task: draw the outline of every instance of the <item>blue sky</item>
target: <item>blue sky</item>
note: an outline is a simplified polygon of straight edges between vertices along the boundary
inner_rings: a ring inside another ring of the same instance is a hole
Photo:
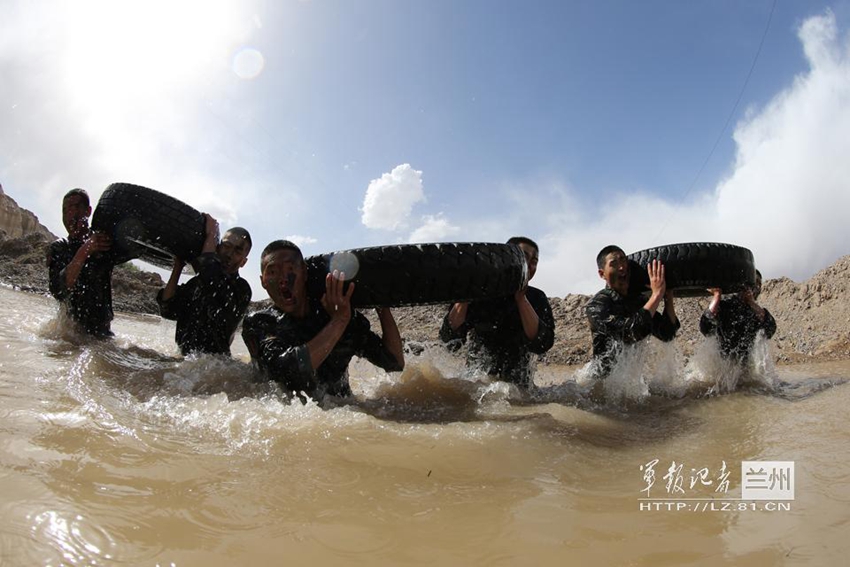
[[[656,245],[686,241],[727,241],[751,248],[764,275],[803,279],[847,253],[850,168],[850,3],[781,0],[664,2],[375,1],[181,2],[33,2],[1,0],[4,15],[0,27],[0,179],[5,191],[61,235],[60,198],[69,187],[85,186],[96,199],[110,182],[125,181],[157,188],[217,217],[226,226],[243,225],[253,233],[256,248],[243,272],[259,298],[259,251],[270,239],[296,238],[307,255],[348,248],[421,241],[502,241],[515,234],[529,235],[541,244],[541,263],[534,283],[552,296],[593,292],[603,284],[595,273],[594,256],[603,245],[616,242],[629,252]]]

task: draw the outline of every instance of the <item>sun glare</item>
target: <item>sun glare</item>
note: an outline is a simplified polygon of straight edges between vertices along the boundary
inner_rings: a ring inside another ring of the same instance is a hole
[[[263,70],[265,63],[264,58],[261,52],[252,48],[244,48],[237,53],[233,59],[233,71],[240,79],[253,79],[260,75]]]
[[[150,97],[160,97],[178,93],[189,85],[213,80],[215,73],[228,70],[230,53],[241,41],[250,19],[240,16],[238,3],[206,1],[168,1],[124,2],[93,0],[67,4],[65,67],[69,88],[82,105],[103,109],[117,104],[126,105],[141,102]]]
[[[257,28],[253,2],[182,0],[178,1],[158,0],[138,1],[85,0],[64,3],[64,52],[60,55],[66,90],[62,98],[71,104],[67,110],[80,118],[80,133],[96,141],[100,149],[95,158],[108,171],[118,170],[130,174],[162,159],[161,153],[179,150],[186,142],[186,132],[194,132],[199,113],[233,76],[232,57]]]

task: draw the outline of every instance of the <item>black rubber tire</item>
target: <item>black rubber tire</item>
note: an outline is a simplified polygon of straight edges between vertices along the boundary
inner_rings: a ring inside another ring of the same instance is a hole
[[[352,303],[355,307],[393,307],[409,305],[423,305],[496,298],[513,294],[527,283],[527,268],[524,255],[518,246],[510,244],[478,243],[430,243],[426,244],[395,245],[349,250],[306,258],[308,269],[308,285],[311,292],[320,296],[325,292],[325,274],[335,269],[345,272],[347,281],[353,281],[355,285]]]
[[[203,214],[186,204],[168,195],[145,187],[124,183],[113,183],[103,192],[94,212],[91,225],[92,229],[110,234],[113,239],[113,253],[116,263],[139,259],[166,269],[172,268],[175,255],[189,263],[200,254],[205,236],[205,220]]]
[[[629,254],[630,268],[629,293],[648,293],[649,280],[646,267],[651,260],[658,259],[664,264],[667,288],[673,290],[676,297],[694,297],[708,295],[707,288],[719,287],[726,293],[736,292],[747,286],[755,283],[755,269],[752,251],[736,245],[720,243],[681,243],[656,247]]]

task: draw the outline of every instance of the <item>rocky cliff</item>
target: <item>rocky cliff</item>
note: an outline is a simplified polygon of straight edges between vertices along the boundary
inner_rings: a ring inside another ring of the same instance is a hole
[[[37,217],[29,211],[18,206],[14,199],[5,194],[0,185],[0,280],[21,290],[39,293],[48,293],[48,281],[46,265],[46,256],[48,244],[59,238],[39,222]],[[113,277],[113,301],[115,310],[159,314],[155,298],[157,291],[164,285],[161,278],[158,274],[139,270],[130,264],[124,264],[115,269]]]
[[[850,287],[850,256],[844,256],[805,282],[797,283],[785,277],[765,281],[759,303],[774,315],[778,328],[773,340],[773,349],[779,361],[788,363],[843,359],[850,359],[850,303],[847,298]],[[19,208],[13,200],[0,192],[0,203],[8,213],[0,213],[0,244],[0,280],[25,291],[47,293],[46,247],[55,237],[39,223],[35,215]],[[591,296],[571,294],[561,298],[550,298],[556,325],[556,345],[542,358],[545,364],[584,364],[591,356],[590,334],[583,308]],[[140,271],[129,264],[115,270],[113,281],[114,306],[118,310],[158,314],[158,308],[154,299],[159,288],[164,285],[158,274]],[[439,328],[448,305],[436,305],[393,309],[403,338],[412,346],[437,343]],[[683,354],[688,357],[703,339],[698,330],[699,319],[710,299],[706,297],[676,299],[676,310],[682,326],[676,340]],[[375,328],[380,327],[372,309],[365,312]],[[268,305],[266,301],[253,304],[252,309]],[[23,236],[13,237],[18,226]]]
[[[46,238],[51,240],[57,238],[45,226],[40,223],[38,218],[31,212],[18,206],[17,202],[8,195],[4,193],[2,185],[0,185],[0,230],[7,238],[20,238],[27,235],[35,233],[42,234]]]

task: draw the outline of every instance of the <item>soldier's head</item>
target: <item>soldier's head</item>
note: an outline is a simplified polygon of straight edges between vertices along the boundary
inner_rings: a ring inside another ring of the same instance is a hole
[[[247,230],[241,227],[234,227],[227,230],[222,237],[220,242],[216,248],[216,252],[222,263],[223,268],[226,273],[232,274],[237,273],[239,269],[245,265],[252,246],[252,242],[250,234]]]
[[[627,293],[629,281],[629,265],[627,257],[621,248],[615,245],[608,245],[599,252],[596,259],[599,277],[605,280],[607,286],[624,295]]]
[[[300,248],[292,242],[287,240],[275,240],[265,247],[261,255],[261,284],[277,307],[287,313],[294,313],[306,308],[306,291],[307,269]]]
[[[63,198],[62,207],[62,215],[63,223],[70,237],[81,238],[88,233],[89,225],[89,218],[92,212],[89,197],[86,191],[80,188],[74,188],[67,192]]]
[[[506,242],[509,244],[515,244],[520,248],[525,256],[528,269],[528,280],[530,281],[536,273],[539,259],[539,246],[531,239],[524,236],[513,236]]]

